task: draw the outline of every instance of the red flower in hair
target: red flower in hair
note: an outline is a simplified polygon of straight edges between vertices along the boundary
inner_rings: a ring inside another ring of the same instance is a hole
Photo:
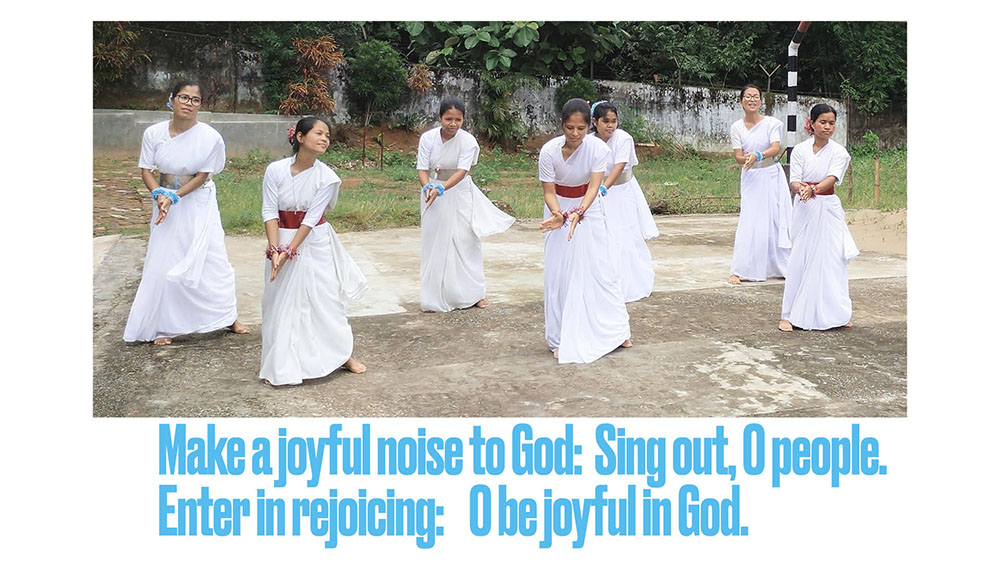
[[[807,118],[804,124],[804,129],[807,134],[811,136],[814,134],[814,130],[812,126],[813,122],[811,118]]]
[[[288,130],[287,132],[287,136],[289,144],[293,146],[295,138],[296,125],[292,125]]]

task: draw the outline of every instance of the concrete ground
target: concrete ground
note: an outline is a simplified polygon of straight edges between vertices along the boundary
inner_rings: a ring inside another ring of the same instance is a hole
[[[731,417],[754,416],[809,417],[899,417],[907,414],[905,230],[889,234],[903,239],[902,253],[887,252],[884,245],[866,245],[867,234],[855,234],[863,253],[849,266],[854,328],[784,334],[776,330],[783,287],[781,279],[729,287],[727,280],[737,215],[657,216],[661,236],[648,242],[657,268],[653,296],[629,305],[634,348],[619,350],[589,365],[558,365],[545,346],[542,308],[543,240],[535,221],[519,221],[509,231],[484,240],[489,307],[442,314],[420,313],[418,304],[419,228],[405,228],[341,234],[341,239],[368,278],[371,289],[362,300],[347,307],[355,335],[355,357],[369,367],[365,375],[340,372],[290,388],[271,388],[259,382],[260,340],[260,297],[263,285],[263,237],[227,237],[230,260],[236,269],[240,320],[254,331],[246,337],[225,332],[178,338],[168,347],[124,343],[120,338],[139,281],[145,249],[145,236],[94,238],[94,416],[160,416],[493,417],[554,416]]]

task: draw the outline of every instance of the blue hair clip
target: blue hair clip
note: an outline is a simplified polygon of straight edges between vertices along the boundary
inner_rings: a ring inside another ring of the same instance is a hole
[[[607,103],[607,100],[600,100],[592,104],[591,111],[591,120],[593,120],[594,114],[595,111],[597,106],[603,103]]]
[[[171,96],[168,96],[168,100],[167,105],[166,103],[168,109],[172,110],[173,106],[172,103],[172,99],[173,95],[169,95]]]

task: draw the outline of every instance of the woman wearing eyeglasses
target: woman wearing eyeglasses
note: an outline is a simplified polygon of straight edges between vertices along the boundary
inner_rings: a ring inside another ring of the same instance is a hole
[[[736,232],[729,284],[739,284],[742,280],[763,281],[770,277],[784,277],[791,246],[790,231],[791,195],[786,178],[777,158],[781,152],[782,123],[778,119],[760,114],[762,103],[760,89],[751,84],[742,89],[739,101],[746,115],[731,126],[731,141],[735,159],[741,167],[739,223]]]
[[[151,126],[144,131],[139,162],[142,178],[153,199],[150,233],[141,281],[134,300],[123,336],[125,341],[151,341],[157,345],[171,344],[172,338],[180,335],[209,332],[225,328],[242,335],[250,331],[237,320],[234,270],[228,260],[212,175],[221,171],[225,164],[225,147],[221,135],[212,127],[196,120],[202,99],[201,89],[195,82],[181,82],[172,89],[167,105],[172,112],[172,119]]]

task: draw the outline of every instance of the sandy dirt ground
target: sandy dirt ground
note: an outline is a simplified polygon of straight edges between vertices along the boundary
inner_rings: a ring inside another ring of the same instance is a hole
[[[348,312],[355,335],[355,355],[369,366],[368,373],[358,376],[341,371],[296,387],[274,389],[259,383],[260,297],[263,282],[259,237],[226,237],[230,259],[236,270],[240,317],[254,332],[246,337],[224,332],[179,338],[169,347],[124,343],[120,338],[139,279],[145,248],[145,235],[95,237],[94,242],[94,416],[488,416],[860,416],[891,417],[906,416],[906,213],[848,212],[848,224],[863,253],[849,266],[854,328],[786,334],[776,330],[783,284],[780,279],[731,287],[727,283],[736,215],[657,216],[661,236],[649,241],[657,273],[652,297],[628,305],[635,344],[587,365],[557,365],[544,345],[542,305],[542,240],[535,221],[518,221],[509,231],[484,240],[489,308],[425,315],[418,307],[419,229],[409,228],[341,234],[342,241],[368,277],[371,289],[361,301],[349,304]]]

